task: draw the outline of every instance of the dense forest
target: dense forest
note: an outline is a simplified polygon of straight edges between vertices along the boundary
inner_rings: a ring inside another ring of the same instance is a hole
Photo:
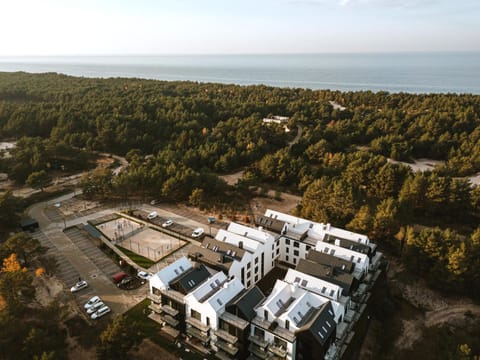
[[[419,272],[430,278],[432,286],[476,296],[480,293],[480,228],[480,187],[471,186],[465,177],[480,172],[480,97],[472,95],[439,94],[421,95],[403,93],[318,91],[260,86],[243,86],[129,79],[92,79],[53,74],[0,73],[0,138],[18,140],[12,156],[1,160],[0,167],[17,181],[41,184],[48,181],[48,170],[55,168],[87,169],[95,150],[124,155],[130,163],[127,170],[115,177],[110,170],[92,171],[81,180],[86,195],[104,197],[141,195],[192,203],[208,207],[224,200],[243,199],[252,187],[263,185],[304,195],[297,211],[299,215],[368,234],[372,239],[388,246]],[[430,172],[412,172],[408,166],[390,163],[387,158],[408,161],[419,157],[445,161],[443,165]],[[261,118],[273,115],[289,116],[290,134],[279,125],[264,126]],[[216,175],[245,169],[245,174],[234,189]],[[298,126],[304,131],[298,142],[289,146]],[[333,108],[332,101],[342,104],[346,109]],[[11,196],[3,195],[6,205]]]
[[[247,199],[258,186],[301,194],[303,198],[296,211],[298,215],[364,233],[403,261],[407,268],[424,277],[433,288],[480,299],[480,187],[471,184],[467,177],[480,172],[480,96],[465,94],[424,94],[322,91],[299,89],[158,81],[137,79],[91,79],[52,74],[0,73],[0,139],[18,141],[10,156],[0,159],[0,169],[17,182],[40,186],[48,181],[51,170],[82,170],[91,167],[95,152],[107,152],[125,156],[129,162],[128,168],[116,177],[109,169],[92,171],[83,177],[82,186],[87,196],[105,198],[138,196],[187,202],[204,207],[211,207],[223,202],[230,204]],[[444,161],[432,171],[414,172],[409,167],[388,159],[410,162],[420,158]],[[16,201],[9,192],[0,197],[2,224],[10,222]],[[277,124],[263,125],[262,118],[273,115],[289,116],[290,133]],[[229,186],[217,175],[246,170],[236,187]],[[291,143],[298,130],[303,132],[297,142]],[[333,106],[331,102],[341,104],[345,109]]]

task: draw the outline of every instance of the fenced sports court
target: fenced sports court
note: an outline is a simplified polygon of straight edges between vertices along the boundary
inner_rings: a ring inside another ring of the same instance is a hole
[[[113,243],[129,250],[145,257],[155,262],[185,245],[186,242],[154,229],[152,229],[145,225],[122,217],[97,225],[97,228],[105,234]]]

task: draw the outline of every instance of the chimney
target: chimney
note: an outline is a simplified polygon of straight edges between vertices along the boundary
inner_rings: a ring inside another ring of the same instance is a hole
[[[241,249],[243,249],[243,241],[240,241],[238,247]]]

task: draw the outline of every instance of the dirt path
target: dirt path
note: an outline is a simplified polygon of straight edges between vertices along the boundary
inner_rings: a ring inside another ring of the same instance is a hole
[[[297,134],[295,138],[293,140],[288,143],[289,147],[291,147],[298,142],[301,137],[303,133],[303,129],[302,126],[298,125],[297,126]]]
[[[391,260],[388,274],[390,286],[397,289],[405,300],[416,308],[425,310],[421,313],[411,318],[402,320],[402,330],[400,335],[395,342],[395,348],[402,350],[411,349],[416,343],[422,339],[425,327],[431,327],[440,326],[444,324],[450,324],[460,327],[470,322],[474,319],[480,317],[480,305],[476,305],[469,299],[465,297],[448,297],[428,288],[425,282],[420,280],[406,282],[401,280],[400,274],[405,270],[403,266],[399,261]]]

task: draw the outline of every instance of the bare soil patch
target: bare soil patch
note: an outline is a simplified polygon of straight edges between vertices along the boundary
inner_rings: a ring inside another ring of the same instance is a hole
[[[167,351],[167,350],[152,342],[149,338],[145,338],[136,350],[130,351],[129,355],[131,359],[142,360],[158,359],[167,360],[176,360],[177,358],[175,355]]]

